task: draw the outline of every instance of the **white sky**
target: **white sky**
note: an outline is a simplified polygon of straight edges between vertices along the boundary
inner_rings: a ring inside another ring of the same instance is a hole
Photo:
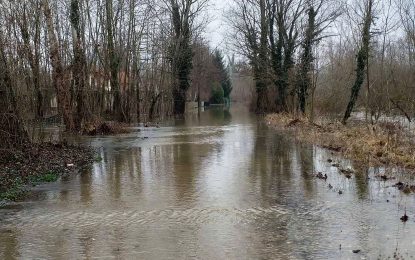
[[[210,6],[208,11],[210,18],[210,22],[207,27],[205,35],[206,40],[210,42],[212,49],[217,47],[220,49],[224,49],[226,48],[224,40],[225,40],[226,28],[226,21],[224,18],[225,13],[230,7],[232,0],[210,0]]]

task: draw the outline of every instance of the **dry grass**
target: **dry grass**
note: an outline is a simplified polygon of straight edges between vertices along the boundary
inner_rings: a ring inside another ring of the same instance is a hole
[[[269,125],[281,129],[286,129],[294,132],[297,138],[301,141],[312,143],[341,153],[348,158],[360,162],[368,163],[371,165],[383,165],[396,166],[415,169],[415,152],[414,137],[406,131],[398,124],[390,123],[386,123],[375,125],[370,125],[358,121],[352,122],[345,126],[338,121],[330,120],[323,118],[316,120],[316,123],[312,123],[308,118],[295,116],[288,114],[271,114],[265,117]]]

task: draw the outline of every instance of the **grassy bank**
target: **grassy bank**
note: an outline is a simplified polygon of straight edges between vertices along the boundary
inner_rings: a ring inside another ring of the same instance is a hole
[[[338,121],[321,118],[312,123],[308,118],[302,117],[298,117],[288,114],[271,114],[265,117],[268,124],[276,128],[291,131],[301,141],[319,145],[323,147],[340,153],[346,157],[359,163],[364,163],[373,166],[379,166],[384,165],[401,167],[413,170],[415,169],[415,153],[414,136],[410,133],[402,128],[399,124],[389,123],[380,123],[376,125],[371,125],[361,121],[352,121],[347,125],[343,125]]]
[[[43,144],[28,144],[15,149],[0,150],[0,201],[15,201],[21,199],[25,194],[29,186],[47,182],[54,182],[58,180],[60,176],[77,172],[82,168],[90,164],[94,159],[94,155],[93,151],[87,148],[60,144],[45,143]]]

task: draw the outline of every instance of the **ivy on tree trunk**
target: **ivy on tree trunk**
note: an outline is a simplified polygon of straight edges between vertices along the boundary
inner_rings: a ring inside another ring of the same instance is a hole
[[[170,51],[171,53],[172,79],[172,91],[174,102],[174,115],[181,115],[185,113],[187,91],[190,86],[190,75],[192,67],[192,58],[193,56],[191,44],[190,17],[190,10],[192,2],[193,1],[187,0],[185,5],[180,10],[178,3],[173,0],[171,0],[172,14],[172,21],[174,32],[173,40]]]
[[[309,76],[309,72],[311,71],[313,59],[312,49],[315,35],[315,21],[316,13],[313,7],[310,7],[308,11],[308,23],[306,31],[305,38],[302,44],[303,52],[301,56],[300,70],[299,73],[297,88],[298,105],[300,110],[303,114],[306,112],[306,104],[307,98],[309,93],[308,92],[311,87],[311,81]]]
[[[356,79],[351,91],[351,95],[349,101],[342,123],[346,124],[348,119],[349,119],[353,110],[359,94],[362,85],[364,81],[365,71],[367,61],[369,56],[370,34],[370,28],[373,18],[372,14],[372,10],[373,0],[368,0],[366,8],[366,11],[364,19],[364,24],[362,32],[362,45],[357,55]]]

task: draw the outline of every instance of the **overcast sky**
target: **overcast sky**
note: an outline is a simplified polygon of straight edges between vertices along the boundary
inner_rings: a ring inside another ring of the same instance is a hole
[[[205,37],[210,43],[213,48],[220,47],[218,48],[222,49],[226,48],[224,40],[226,31],[226,22],[224,18],[224,13],[230,6],[232,0],[210,0],[211,5],[208,9],[209,16],[211,17],[211,21],[207,27]]]

